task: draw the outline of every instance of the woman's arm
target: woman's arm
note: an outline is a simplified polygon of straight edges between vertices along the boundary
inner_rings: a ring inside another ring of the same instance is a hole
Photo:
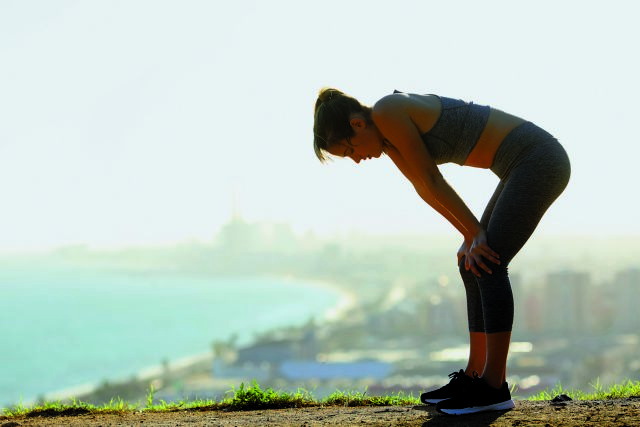
[[[396,165],[407,178],[413,183],[414,187],[421,198],[444,217],[463,235],[469,249],[467,258],[470,263],[469,267],[476,275],[480,274],[475,268],[475,264],[491,274],[491,270],[482,262],[482,256],[495,263],[499,263],[498,256],[487,244],[484,230],[474,215],[459,196],[447,182],[441,174],[435,162],[426,148],[418,131],[402,101],[395,99],[384,98],[374,106],[372,118],[379,130],[391,144],[387,152]]]
[[[420,197],[434,209],[444,217],[464,236],[468,235],[468,230],[463,225],[455,216],[440,203],[429,197],[429,194],[423,191],[421,187],[415,184],[413,176],[400,153],[394,146],[390,146],[386,151],[387,155],[389,156],[396,166],[403,174],[414,186],[414,188]]]
[[[427,203],[440,213],[459,230],[467,240],[471,240],[482,227],[474,215],[458,195],[442,176],[435,162],[428,151],[406,107],[406,101],[395,98],[384,98],[374,105],[372,118],[379,130],[392,145],[390,156],[396,165],[407,178],[412,182],[418,193]]]

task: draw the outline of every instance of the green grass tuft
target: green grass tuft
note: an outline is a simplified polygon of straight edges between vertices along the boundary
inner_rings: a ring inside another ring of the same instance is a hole
[[[591,385],[595,391],[587,393],[580,390],[570,389],[565,389],[561,384],[557,384],[551,391],[545,390],[536,395],[529,397],[529,400],[535,401],[550,400],[559,395],[564,394],[575,400],[607,400],[634,397],[640,396],[640,381],[635,381],[628,380],[620,384],[611,385],[608,389],[605,389],[598,379]]]
[[[83,402],[79,402],[74,399],[71,403],[51,402],[46,402],[40,405],[25,406],[21,403],[13,407],[4,410],[4,416],[9,418],[21,416],[30,417],[42,417],[71,416],[82,415],[92,413],[100,413],[121,414],[135,410],[136,406],[123,401],[122,399],[112,400],[108,403],[102,406],[98,406]]]
[[[223,409],[232,410],[274,409],[289,408],[296,408],[314,406],[318,405],[309,392],[300,389],[294,393],[279,391],[274,391],[271,387],[263,390],[255,380],[254,380],[251,386],[246,386],[243,382],[237,390],[232,389],[233,397],[222,401],[220,405]]]
[[[326,398],[322,403],[327,406],[387,406],[410,405],[420,404],[419,399],[401,392],[394,395],[380,396],[367,396],[367,392],[354,392],[336,391]]]

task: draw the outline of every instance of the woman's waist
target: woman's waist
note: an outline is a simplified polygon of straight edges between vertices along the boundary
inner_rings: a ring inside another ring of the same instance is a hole
[[[507,113],[497,109],[491,108],[487,122],[475,145],[465,160],[464,165],[481,168],[490,168],[494,162],[496,153],[501,144],[507,136],[515,129],[526,122],[524,119]]]

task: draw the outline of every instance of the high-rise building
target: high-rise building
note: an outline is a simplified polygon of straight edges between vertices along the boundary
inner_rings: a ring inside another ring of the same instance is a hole
[[[588,307],[589,295],[592,290],[591,277],[589,273],[569,270],[565,270],[548,274],[541,301],[543,305],[544,319],[544,330],[548,332],[571,333],[579,333],[588,330]]]
[[[640,311],[638,308],[638,301],[640,301],[640,268],[631,268],[617,273],[613,281],[610,291],[614,305],[614,315],[613,328],[615,331],[627,333],[637,333],[640,326]]]

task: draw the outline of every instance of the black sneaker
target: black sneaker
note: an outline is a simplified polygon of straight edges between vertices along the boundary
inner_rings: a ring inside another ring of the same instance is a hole
[[[472,381],[472,378],[466,375],[462,369],[458,372],[454,372],[448,375],[451,381],[446,385],[438,389],[421,394],[420,400],[426,404],[436,404],[441,401],[452,398],[463,389],[469,386]]]
[[[488,385],[484,379],[476,376],[471,380],[472,384],[454,397],[440,402],[436,406],[436,410],[441,413],[451,415],[473,414],[474,413],[488,411],[498,411],[514,409],[515,405],[511,397],[507,382],[503,383],[500,389],[496,389]]]

